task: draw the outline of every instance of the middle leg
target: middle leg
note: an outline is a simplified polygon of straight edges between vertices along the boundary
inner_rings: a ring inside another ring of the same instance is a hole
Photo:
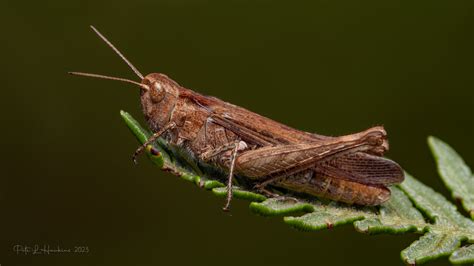
[[[223,145],[215,149],[207,151],[201,155],[201,160],[208,161],[217,156],[221,155],[225,152],[232,150],[230,161],[228,178],[227,187],[227,197],[225,206],[223,208],[224,211],[229,211],[230,205],[232,199],[233,193],[232,188],[233,184],[233,180],[234,170],[238,152],[247,148],[247,146],[245,142],[239,140]]]

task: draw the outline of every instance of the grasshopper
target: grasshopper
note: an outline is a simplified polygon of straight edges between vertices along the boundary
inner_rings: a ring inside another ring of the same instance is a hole
[[[244,177],[252,183],[255,189],[270,196],[278,196],[268,190],[267,186],[279,187],[288,190],[347,203],[371,206],[381,204],[389,199],[390,191],[386,186],[402,182],[405,178],[402,169],[396,162],[382,157],[389,148],[386,132],[382,126],[376,126],[358,133],[336,137],[332,137],[301,131],[282,124],[238,106],[226,102],[214,97],[206,96],[185,88],[164,74],[152,73],[144,76],[124,57],[120,51],[95,28],[91,26],[95,33],[122,58],[141,80],[141,82],[115,77],[79,72],[69,72],[69,74],[122,81],[137,85],[140,89],[141,106],[148,125],[154,134],[134,152],[133,161],[149,145],[160,137],[183,150],[195,161],[212,165],[227,173],[227,199],[223,210],[229,210],[232,197],[232,188],[234,175]]]

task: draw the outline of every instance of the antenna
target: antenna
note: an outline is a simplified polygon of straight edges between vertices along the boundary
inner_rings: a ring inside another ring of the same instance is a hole
[[[141,79],[145,78],[143,76],[133,64],[131,63],[130,62],[110,41],[97,30],[94,26],[90,25],[90,26],[95,33],[111,48],[121,57],[123,61],[125,61],[127,65],[131,68],[140,79]],[[99,77],[97,76],[96,76],[94,77]]]
[[[87,73],[81,72],[68,72],[69,74],[79,76],[83,76],[97,78],[103,79],[114,80],[118,81],[125,82],[137,85],[146,90],[149,90],[149,88],[147,85],[134,81],[122,78],[115,77],[102,75],[98,74]]]

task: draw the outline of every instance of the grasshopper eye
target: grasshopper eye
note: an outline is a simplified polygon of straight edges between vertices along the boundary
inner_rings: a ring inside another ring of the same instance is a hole
[[[153,101],[154,102],[156,103],[162,101],[165,95],[165,91],[162,86],[159,82],[154,82],[150,91],[151,97]]]
[[[153,88],[154,86],[154,88],[157,92],[161,92],[162,88],[161,84],[157,82],[155,82]]]

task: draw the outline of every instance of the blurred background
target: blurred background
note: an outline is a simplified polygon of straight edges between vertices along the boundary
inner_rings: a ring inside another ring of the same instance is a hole
[[[391,147],[388,156],[398,162],[410,173],[449,198],[449,193],[440,180],[426,142],[427,135],[435,135],[453,146],[470,165],[474,165],[473,139],[473,89],[474,5],[472,1],[270,1],[266,0],[208,1],[161,0],[157,1],[7,1],[1,3],[2,55],[1,125],[2,169],[0,188],[1,219],[0,265],[167,265],[172,264],[205,265],[400,265],[399,252],[419,237],[415,234],[370,236],[358,233],[350,226],[315,232],[299,232],[285,225],[280,218],[265,218],[254,215],[248,209],[248,202],[234,200],[231,216],[222,212],[223,200],[180,179],[160,171],[143,157],[137,167],[133,165],[130,158],[138,144],[120,119],[119,110],[126,110],[143,122],[137,88],[127,84],[69,76],[66,71],[82,71],[112,75],[137,80],[131,70],[90,30],[89,25],[96,25],[143,73],[164,72],[186,87],[207,95],[213,95],[299,129],[329,135],[348,134],[381,124],[388,130]],[[17,256],[12,247],[18,245],[47,245],[64,247],[87,246],[90,252],[86,255]],[[446,265],[447,259],[440,259],[431,265]]]

